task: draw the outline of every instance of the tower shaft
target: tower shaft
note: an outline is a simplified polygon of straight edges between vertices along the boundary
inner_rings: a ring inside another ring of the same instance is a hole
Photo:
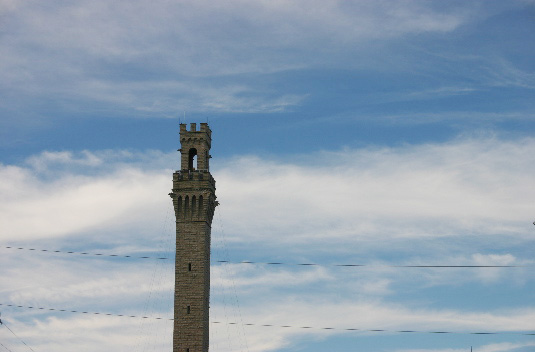
[[[209,171],[209,152],[211,145],[211,131],[206,123],[201,123],[200,131],[196,131],[196,124],[191,124],[190,132],[186,130],[186,125],[180,124],[181,160],[181,169],[173,174],[173,188],[170,194],[174,206],[176,221],[176,251],[175,274],[174,311],[173,352],[208,352],[209,346],[209,305],[210,283],[210,258],[211,224],[216,205],[215,182]]]

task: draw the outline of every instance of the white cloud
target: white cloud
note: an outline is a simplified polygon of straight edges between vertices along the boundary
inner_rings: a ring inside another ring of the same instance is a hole
[[[20,1],[12,0],[1,0],[0,3],[0,15],[4,15],[16,9],[17,5],[18,3],[19,5]]]
[[[138,222],[160,213],[165,213],[166,205],[163,201],[167,190],[171,187],[168,175],[163,174],[161,170],[148,171],[121,164],[115,165],[116,169],[94,176],[71,172],[81,167],[92,168],[100,166],[104,161],[90,152],[83,152],[81,158],[74,158],[70,152],[61,152],[57,153],[45,152],[38,156],[30,157],[28,161],[30,167],[8,166],[0,166],[2,185],[0,197],[4,200],[0,206],[1,212],[0,218],[5,232],[13,240],[23,240],[63,236],[86,230],[114,226],[118,221],[123,224],[130,222],[136,227]],[[72,171],[62,175],[64,167],[70,167]],[[43,179],[38,176],[45,174]]]
[[[154,2],[150,5],[142,1],[130,2],[127,7],[120,3],[110,3],[103,1],[81,2],[70,4],[57,2],[45,7],[36,7],[30,2],[18,10],[23,21],[17,26],[25,41],[55,50],[68,49],[71,55],[80,51],[87,55],[112,58],[117,57],[124,61],[157,55],[156,49],[166,54],[174,52],[166,61],[173,57],[180,60],[176,64],[186,64],[182,69],[196,69],[191,65],[201,65],[204,72],[208,67],[218,70],[232,68],[237,64],[247,66],[245,60],[239,60],[239,54],[249,56],[252,50],[264,52],[263,48],[276,48],[308,45],[322,41],[343,42],[401,36],[409,33],[453,31],[470,18],[470,8],[434,9],[429,3],[421,1],[406,1],[393,3],[388,1],[347,3],[340,1],[323,2],[289,1],[258,1],[253,3],[246,1],[237,0],[214,3],[208,1],[186,2]],[[239,53],[235,50],[250,47],[248,52]]]
[[[521,88],[535,89],[535,73],[515,67],[512,63],[502,58],[493,58],[484,67],[489,84],[493,86],[505,87],[509,86]]]
[[[261,74],[332,64],[333,60],[342,61],[345,67],[378,61],[364,57],[355,61],[355,54],[362,56],[362,46],[368,41],[381,41],[420,33],[451,32],[471,19],[475,13],[471,7],[438,9],[423,1],[386,2],[302,1],[237,1],[207,2],[132,1],[128,3],[101,1],[84,1],[73,3],[53,1],[42,7],[35,1],[5,4],[10,13],[5,19],[6,30],[2,38],[0,72],[11,99],[2,103],[8,108],[19,102],[19,109],[27,107],[21,100],[34,104],[41,98],[54,96],[54,104],[69,112],[73,102],[98,102],[100,111],[110,105],[133,112],[167,114],[171,115],[178,110],[240,112],[275,112],[285,110],[299,103],[305,94],[285,94],[260,88],[259,82],[237,83],[221,79],[232,75]],[[220,77],[206,82],[204,77]],[[94,104],[85,104],[88,110],[94,108]]]
[[[0,288],[3,299],[2,303],[6,304],[6,300],[20,305],[50,308],[91,309],[98,312],[109,313],[117,312],[117,307],[130,303],[131,307],[125,313],[135,314],[141,310],[136,303],[148,294],[166,296],[168,305],[172,295],[174,273],[172,263],[167,263],[163,266],[156,266],[150,262],[144,263],[138,270],[132,271],[132,263],[124,260],[116,261],[109,260],[105,261],[94,258],[83,259],[75,255],[65,256],[65,254],[59,256],[35,252],[28,252],[24,253],[9,251],[2,254],[2,265],[6,267],[3,273],[4,280],[9,283]],[[150,280],[154,270],[159,276],[158,281]],[[71,306],[65,306],[66,302],[70,302]],[[159,314],[170,315],[166,312]]]
[[[271,268],[259,268],[252,265],[248,267],[242,264],[225,264],[212,267],[212,282],[214,286],[221,286],[227,288],[253,288],[256,293],[267,288],[272,289],[279,287],[296,286],[308,284],[318,284],[318,282],[332,280],[328,274],[327,270],[321,267],[315,267],[311,270],[295,272],[287,270],[279,270]],[[233,281],[239,279],[237,283]]]
[[[98,180],[88,180],[81,177],[67,177],[45,189],[40,188],[41,184],[35,179],[28,177],[34,183],[29,185],[22,191],[16,191],[21,198],[8,204],[2,204],[2,223],[6,224],[4,231],[11,234],[13,239],[24,240],[35,238],[47,238],[51,236],[63,236],[85,230],[89,230],[105,226],[112,226],[118,220],[124,223],[128,218],[132,217],[137,220],[135,215],[150,215],[145,212],[153,206],[153,215],[158,211],[164,211],[159,197],[144,186],[150,182],[159,182],[165,188],[167,178],[162,176],[159,178],[154,175],[145,175],[136,170],[124,170],[111,177]],[[137,203],[141,197],[147,203],[141,204]]]
[[[217,171],[218,195],[223,206],[221,212],[226,219],[225,230],[232,235],[231,240],[294,243],[314,241],[326,245],[336,239],[337,243],[356,243],[414,238],[466,237],[475,236],[491,238],[497,236],[514,237],[516,241],[529,238],[531,221],[530,202],[533,197],[530,177],[532,166],[534,141],[530,139],[516,142],[507,142],[491,139],[466,140],[440,145],[425,145],[386,149],[327,152],[314,156],[314,161],[306,165],[283,164],[251,157],[238,159],[226,163],[226,167]]]
[[[297,163],[282,162],[251,157],[220,161],[213,170],[218,183],[217,195],[222,205],[217,211],[217,221],[224,229],[232,245],[279,247],[288,244],[307,244],[307,260],[326,251],[360,255],[372,248],[378,248],[387,240],[406,251],[412,240],[419,239],[422,251],[433,241],[448,248],[449,244],[440,239],[454,238],[474,243],[484,239],[510,244],[520,244],[530,239],[532,217],[529,204],[533,198],[530,176],[533,172],[533,140],[506,141],[491,137],[473,139],[464,139],[448,143],[392,148],[349,150],[326,152],[304,157]],[[98,229],[127,229],[139,237],[170,211],[171,203],[165,196],[171,187],[171,170],[166,168],[174,162],[175,156],[150,151],[145,154],[122,151],[86,152],[81,153],[63,152],[46,152],[29,158],[25,166],[2,165],[0,169],[1,218],[5,235],[12,241],[77,235]],[[510,262],[507,252],[491,253],[476,245],[471,252],[458,253],[465,258],[476,254],[482,256],[463,261],[474,265],[484,261],[517,264],[521,257]],[[126,237],[116,236],[116,245],[125,245]],[[434,262],[438,262],[442,256],[435,256]],[[293,255],[299,255],[299,245]],[[314,247],[317,253],[309,252]]]
[[[323,300],[315,302],[309,298],[308,302],[302,302],[297,299],[284,302],[276,302],[279,309],[275,312],[269,312],[269,307],[255,311],[255,317],[261,317],[260,322],[264,324],[276,324],[281,323],[294,326],[312,326],[316,328],[331,327],[339,329],[351,328],[396,330],[411,329],[422,331],[430,331],[444,329],[455,332],[469,332],[473,330],[483,329],[487,331],[528,331],[533,329],[533,320],[535,312],[531,309],[512,311],[505,311],[500,314],[489,312],[464,312],[449,310],[419,310],[392,304],[365,302],[338,301],[334,303],[330,303]]]
[[[96,155],[87,151],[83,151],[81,157],[75,158],[72,152],[67,151],[61,152],[51,152],[45,151],[39,155],[28,158],[27,162],[36,172],[43,172],[50,168],[57,168],[58,165],[66,165],[71,168],[76,165],[85,166],[98,166],[102,164],[102,159]]]
[[[172,324],[168,321],[156,321],[157,326],[141,327],[138,320],[118,317],[99,317],[84,315],[73,315],[68,317],[51,317],[44,320],[37,320],[31,323],[24,323],[16,321],[10,321],[9,326],[26,344],[36,351],[93,351],[97,350],[104,351],[118,351],[137,350],[149,347],[161,350],[171,350],[171,338],[161,338],[170,334],[172,330]],[[18,338],[11,336],[2,340],[3,344],[15,351],[27,349]],[[116,346],[111,348],[107,346]]]
[[[213,167],[220,202],[214,234],[214,255],[218,255],[221,231],[226,232],[234,257],[243,260],[298,262],[318,262],[326,266],[310,267],[225,264],[213,267],[212,318],[223,323],[241,321],[257,324],[399,330],[507,331],[533,329],[535,314],[530,304],[498,305],[485,311],[438,306],[433,302],[403,302],[402,292],[436,286],[459,287],[467,283],[495,288],[505,283],[516,285],[521,290],[531,286],[527,269],[430,270],[406,273],[383,265],[396,264],[438,264],[485,265],[534,264],[524,253],[531,244],[532,218],[530,203],[534,197],[532,184],[534,139],[511,141],[488,137],[458,139],[447,143],[389,148],[368,148],[288,157],[285,161],[250,156],[218,161]],[[33,248],[96,250],[112,253],[132,251],[173,252],[173,215],[167,194],[171,187],[171,166],[177,156],[153,151],[142,153],[129,151],[44,152],[29,158],[24,164],[0,166],[1,243]],[[123,313],[170,316],[172,301],[172,264],[113,261],[3,248],[0,256],[3,284],[0,289],[5,303],[49,306],[53,308],[108,309]],[[69,337],[63,347],[53,346],[44,331],[54,331],[54,338],[85,334],[87,349],[116,350],[118,346],[130,346],[135,324],[143,324],[161,333],[158,341],[143,332],[139,340],[152,346],[169,346],[170,327],[159,328],[153,323],[107,321],[103,318],[54,315],[3,307],[3,318],[35,346],[62,352],[72,347]],[[218,350],[232,350],[244,341],[237,338],[229,344],[227,335],[242,336],[245,332],[250,351],[269,351],[288,346],[303,338],[324,339],[342,331],[214,325],[212,339]],[[335,268],[328,264],[361,263],[372,265],[364,270]],[[110,340],[102,343],[99,333],[109,323]]]
[[[397,330],[412,330],[424,332],[433,331],[448,331],[461,333],[485,331],[511,331],[520,330],[524,331],[532,329],[535,310],[521,311],[483,312],[472,312],[448,310],[422,310],[381,302],[358,302],[346,300],[334,300],[334,296],[315,299],[309,296],[285,298],[269,302],[269,299],[263,298],[260,303],[244,312],[238,323],[253,323],[253,326],[245,326],[250,349],[256,351],[271,351],[303,338],[323,340],[334,335],[346,335],[350,334],[367,335],[381,334],[383,338],[397,334]],[[213,307],[216,315],[222,318],[228,315],[224,313],[222,306]],[[365,331],[373,329],[389,330],[385,332],[375,332]],[[360,329],[356,332],[349,332],[344,329]],[[219,330],[224,330],[225,326],[215,326]],[[237,322],[232,317],[226,322]],[[309,329],[302,329],[303,326],[312,327]],[[274,325],[267,327],[261,325]],[[292,326],[287,328],[281,326]],[[333,328],[328,330],[323,328]]]
[[[253,2],[240,0],[213,2],[132,1],[127,4],[99,0],[70,3],[51,1],[44,7],[35,1],[5,2],[4,31],[0,40],[0,73],[6,96],[0,103],[8,127],[27,119],[35,122],[49,119],[48,115],[74,116],[80,113],[132,117],[148,116],[175,117],[185,110],[192,112],[272,113],[290,111],[302,105],[314,93],[305,87],[297,88],[283,80],[287,72],[333,68],[358,72],[363,69],[381,72],[419,74],[444,78],[401,92],[390,89],[359,98],[364,102],[433,99],[482,91],[494,87],[534,87],[533,74],[497,54],[490,55],[468,55],[461,49],[442,51],[410,40],[460,31],[468,24],[479,23],[495,12],[520,5],[513,3],[506,6],[484,6],[479,3],[447,4],[415,0],[409,1],[257,1]],[[461,71],[464,78],[453,82],[450,76],[458,76]]]
[[[531,342],[526,342],[524,343],[501,343],[484,345],[475,347],[474,351],[489,352],[520,352],[527,351],[533,347],[535,343]],[[464,352],[467,350],[464,348],[462,349],[407,349],[397,350],[397,352]]]

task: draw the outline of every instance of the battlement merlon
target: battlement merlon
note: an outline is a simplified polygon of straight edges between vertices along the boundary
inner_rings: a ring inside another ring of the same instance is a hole
[[[205,133],[210,141],[211,141],[211,134],[212,132],[208,125],[208,123],[200,123],[200,128],[201,129],[197,130],[197,123],[190,123],[190,128],[188,132],[187,128],[187,124],[183,123],[180,123],[180,136],[188,137],[188,136],[192,137],[196,135],[197,136],[199,135],[197,134]]]

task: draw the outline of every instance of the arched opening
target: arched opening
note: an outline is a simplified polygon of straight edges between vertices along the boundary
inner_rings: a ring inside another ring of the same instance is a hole
[[[193,196],[192,199],[192,205],[191,207],[192,217],[195,217],[196,215],[196,210],[197,212],[196,205],[196,196]]]
[[[200,195],[199,198],[198,212],[199,216],[203,216],[203,197],[204,196]]]
[[[190,148],[189,152],[188,165],[188,169],[191,170],[195,170],[197,167],[197,149],[195,148]]]
[[[184,216],[186,219],[189,215],[189,197],[187,196],[185,197],[184,208]]]

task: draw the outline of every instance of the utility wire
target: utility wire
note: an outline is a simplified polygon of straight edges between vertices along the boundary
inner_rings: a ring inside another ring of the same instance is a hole
[[[35,307],[31,306],[27,306],[8,304],[4,304],[0,303],[0,306],[5,306],[10,307],[30,309],[34,309],[46,311],[53,311],[73,313],[90,314],[108,316],[128,317],[131,318],[151,319],[162,320],[175,320],[171,318],[154,317],[146,316],[128,315],[108,313],[83,311],[51,308]]]
[[[32,351],[35,352],[31,347],[18,336],[7,326],[5,322],[3,322],[2,325],[6,327],[11,333],[25,345]]]
[[[309,266],[323,266],[346,267],[379,267],[402,268],[511,268],[534,267],[534,265],[403,265],[359,264],[329,264],[307,263],[270,262],[242,261],[236,261],[218,260],[213,263],[230,264],[248,264],[271,265]],[[151,259],[164,260],[173,259],[175,258],[161,257],[141,256],[141,257],[129,255],[95,253],[53,250],[6,246],[0,246],[2,248],[23,250],[53,253],[72,254],[123,258],[144,259]]]
[[[247,352],[249,352],[249,348],[244,328],[242,315],[235,283],[234,280],[234,276],[235,274],[232,267],[228,266],[227,268],[227,274],[229,274],[231,281],[235,300],[238,314],[241,327],[242,336],[245,343],[245,347]],[[216,217],[216,221],[219,228],[219,232],[221,236],[222,241],[221,241],[224,252],[227,258],[230,258],[226,238],[226,234],[224,230],[222,222],[221,211],[218,211]]]
[[[516,335],[535,336],[535,332],[524,332],[514,331],[508,332],[504,331],[488,332],[474,332],[452,331],[434,331],[412,330],[398,330],[376,329],[343,328],[327,327],[298,326],[294,325],[284,325],[266,324],[246,323],[211,321],[214,324],[220,324],[237,325],[265,327],[288,328],[300,329],[319,330],[349,331],[360,332],[379,332],[402,333],[442,334],[459,334],[482,335]],[[0,303],[0,305],[12,307],[45,310],[65,312],[91,314],[95,314],[105,316],[116,316],[132,318],[148,318],[173,321],[173,318],[148,317],[131,315],[126,315],[105,313],[87,312],[71,310],[44,308],[40,308],[29,306],[24,306]]]
[[[329,265],[313,263],[295,263],[273,262],[265,262],[243,261],[237,262],[225,261],[221,260],[215,262],[219,263],[240,264],[253,264],[276,265],[284,265],[307,266],[324,266],[347,267],[381,267],[404,268],[508,268],[525,267],[529,267],[526,265],[391,265],[369,264],[329,264]]]
[[[285,325],[257,324],[251,323],[247,323],[243,325],[250,326],[268,327],[287,328],[305,329],[320,330],[328,330],[347,331],[370,332],[381,332],[404,333],[418,333],[441,334],[460,334],[483,335],[502,335],[506,334],[521,335],[528,335],[533,336],[535,333],[513,332],[506,332],[502,331],[492,332],[472,332],[450,331],[433,331],[411,330],[397,330],[375,329],[342,328],[326,327],[297,326]],[[212,323],[217,324],[219,323],[224,324],[230,324],[234,325],[239,323],[233,322],[224,322],[212,321]]]
[[[11,350],[1,343],[0,342],[0,346],[1,346],[5,349],[10,352],[13,352]]]
[[[123,258],[146,259],[155,259],[164,260],[170,258],[162,257],[140,256],[125,255],[113,254],[93,253],[83,252],[65,251],[57,250],[39,249],[19,247],[6,246],[2,246],[2,248],[13,249],[33,251],[36,251],[52,253],[73,254],[83,255],[98,256],[118,257]]]

